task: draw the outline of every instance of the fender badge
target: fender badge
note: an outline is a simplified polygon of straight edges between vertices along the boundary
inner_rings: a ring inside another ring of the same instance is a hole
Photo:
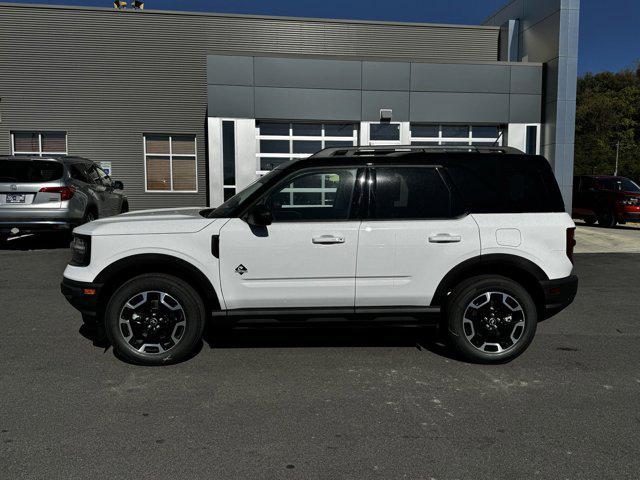
[[[248,270],[247,269],[244,265],[240,264],[234,271],[240,275],[241,275],[245,274]]]

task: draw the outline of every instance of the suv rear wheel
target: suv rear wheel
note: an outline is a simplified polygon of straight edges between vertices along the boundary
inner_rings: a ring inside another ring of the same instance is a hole
[[[459,285],[451,295],[447,310],[447,316],[450,339],[458,351],[468,360],[479,363],[502,363],[512,360],[524,352],[533,339],[537,326],[537,309],[530,294],[518,283],[506,277],[489,275],[471,278]]]
[[[133,363],[145,365],[157,365],[177,362],[188,357],[201,341],[205,322],[205,307],[201,298],[191,286],[179,278],[163,274],[146,274],[133,278],[118,288],[109,301],[105,313],[105,326],[107,335],[116,352]]]

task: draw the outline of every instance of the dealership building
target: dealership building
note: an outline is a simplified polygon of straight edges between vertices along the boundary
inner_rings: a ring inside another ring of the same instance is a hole
[[[123,181],[132,209],[216,205],[285,160],[305,157],[325,147],[355,145],[504,145],[543,155],[550,161],[569,207],[572,189],[579,8],[579,0],[515,0],[487,18],[481,26],[338,20],[70,7],[0,3],[0,155],[63,153],[91,158],[111,171],[113,178]]]

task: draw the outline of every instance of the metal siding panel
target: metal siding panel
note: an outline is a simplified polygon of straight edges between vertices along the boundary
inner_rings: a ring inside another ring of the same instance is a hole
[[[207,56],[207,84],[225,85],[252,86],[254,81],[253,68],[253,57],[241,56],[218,55]]]
[[[288,88],[255,87],[255,110],[256,118],[306,120],[349,121],[359,121],[361,114],[361,91],[352,90],[295,89]]]
[[[385,90],[410,91],[411,64],[408,62],[371,62],[367,61],[362,63],[362,82],[364,90]]]
[[[509,94],[450,93],[444,92],[411,92],[411,105],[410,120],[416,122],[470,123],[509,123]]]
[[[312,59],[255,57],[254,61],[255,69],[255,86],[274,87],[307,88],[334,89],[351,89],[358,90],[362,88],[361,67],[361,62],[356,61]]]
[[[508,65],[454,64],[443,64],[421,63],[412,63],[411,72],[411,91],[454,92],[503,93],[509,93],[509,69]]]
[[[380,109],[385,108],[391,108],[393,111],[393,121],[409,121],[409,109],[410,92],[386,91],[362,91],[362,121],[380,121]]]
[[[541,123],[542,95],[531,95],[514,94],[510,95],[509,108],[509,123]]]
[[[542,94],[543,70],[542,66],[530,66],[510,65],[511,70],[510,91],[513,94],[534,94],[538,95]]]
[[[208,116],[213,117],[248,118],[255,118],[254,109],[254,87],[218,85],[208,85]]]

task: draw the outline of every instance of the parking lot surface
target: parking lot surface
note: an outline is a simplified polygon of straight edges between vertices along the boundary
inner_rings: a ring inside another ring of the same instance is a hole
[[[58,285],[70,252],[66,249],[28,251],[39,246],[14,243],[9,250],[0,250],[0,301],[3,332],[0,336],[0,452],[1,478],[13,479],[55,478],[218,479],[365,479],[596,478],[635,479],[640,473],[640,337],[640,254],[577,254],[576,269],[582,283],[576,303],[560,315],[539,325],[537,337],[528,351],[516,361],[502,366],[475,366],[452,357],[447,349],[413,329],[238,330],[218,337],[214,332],[195,358],[178,365],[146,369],[121,362],[107,347],[93,344],[90,333],[81,328],[81,317],[60,295]]]

